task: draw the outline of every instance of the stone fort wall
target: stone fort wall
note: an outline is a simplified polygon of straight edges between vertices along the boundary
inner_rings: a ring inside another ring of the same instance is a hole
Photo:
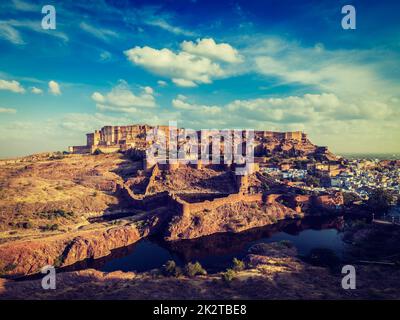
[[[71,153],[92,153],[97,149],[101,149],[102,152],[113,152],[130,148],[137,148],[142,149],[149,145],[146,143],[146,134],[154,128],[158,128],[159,130],[163,131],[168,143],[169,137],[169,126],[152,126],[135,124],[137,125],[117,126],[105,126],[94,132],[86,134],[86,146],[73,146],[69,148]],[[305,140],[307,136],[302,131],[286,132],[260,131],[255,131],[255,139],[266,138],[272,138],[280,140],[295,140],[300,141]],[[185,131],[182,129],[172,128],[181,133]],[[198,136],[201,137],[201,132],[197,131]],[[113,150],[114,146],[118,150]]]

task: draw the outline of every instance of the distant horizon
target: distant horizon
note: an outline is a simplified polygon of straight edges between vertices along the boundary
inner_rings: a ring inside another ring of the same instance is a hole
[[[31,147],[33,148],[33,152],[29,152],[27,153],[22,150],[21,149],[18,153],[6,155],[3,154],[4,149],[0,149],[0,160],[5,160],[9,159],[25,157],[30,156],[36,154],[56,152],[62,152],[67,151],[69,146],[76,145],[86,145],[86,134],[91,133],[104,127],[109,126],[125,126],[123,125],[118,125],[104,124],[97,128],[92,131],[88,131],[81,135],[80,139],[74,139],[71,143],[60,148],[48,149],[49,148],[43,149],[35,145]],[[400,160],[400,151],[337,151],[332,148],[326,144],[320,144],[314,143],[313,137],[312,139],[307,132],[300,130],[294,130],[290,132],[300,131],[308,136],[306,137],[314,144],[318,146],[323,146],[327,147],[330,151],[337,155],[350,156],[356,156],[360,155],[367,156],[377,155],[384,156],[398,156]],[[212,129],[222,130],[227,129],[232,129],[245,130],[245,128],[236,127],[232,128],[206,128],[198,129],[183,127],[178,124],[178,128],[183,129],[203,130]],[[163,126],[167,126],[167,124],[159,124],[137,123],[125,124],[128,125],[134,125]],[[252,130],[259,131],[271,131],[273,130],[262,129]],[[288,132],[290,131],[279,130],[275,130],[272,132]],[[251,130],[251,127],[246,129]]]

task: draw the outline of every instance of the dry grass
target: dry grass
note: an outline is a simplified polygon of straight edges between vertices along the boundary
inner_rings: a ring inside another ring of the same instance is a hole
[[[65,225],[83,223],[82,218],[95,214],[99,214],[105,211],[111,206],[118,204],[118,200],[114,194],[117,183],[123,182],[123,178],[118,174],[118,170],[127,166],[128,161],[119,154],[93,156],[87,155],[68,155],[61,159],[51,160],[51,157],[37,158],[31,161],[25,160],[21,162],[2,164],[0,172],[0,231],[15,229],[24,229],[22,224],[25,223],[26,229],[35,228],[50,222],[42,218],[42,214],[59,210],[67,212],[73,212],[75,216],[60,217],[50,223]]]

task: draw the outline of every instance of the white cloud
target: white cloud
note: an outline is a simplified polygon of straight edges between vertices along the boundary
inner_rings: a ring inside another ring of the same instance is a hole
[[[11,108],[6,108],[0,107],[0,113],[2,113],[15,114],[16,112],[16,110]]]
[[[158,27],[169,32],[179,35],[193,36],[194,34],[193,32],[183,29],[183,28],[171,25],[170,23],[163,19],[148,19],[143,22],[147,24],[147,25],[154,26]]]
[[[39,6],[20,0],[12,0],[14,6],[17,10],[31,12],[38,12],[38,10],[40,10]]]
[[[187,52],[193,54],[205,57],[212,59],[219,60],[230,63],[237,63],[242,61],[242,58],[239,54],[237,50],[227,43],[221,43],[217,44],[212,38],[206,38],[202,39],[197,39],[195,43],[191,41],[182,41],[181,46],[182,50]]]
[[[144,92],[150,95],[153,95],[154,93],[154,92],[153,88],[152,88],[148,86],[144,87]]]
[[[100,103],[104,103],[105,101],[105,97],[103,95],[98,92],[94,92],[91,97],[92,97],[92,99],[96,102]]]
[[[25,43],[24,42],[20,35],[20,33],[16,29],[11,26],[7,24],[3,21],[1,21],[0,24],[0,38],[1,38],[10,42],[17,45],[21,45]]]
[[[51,82],[50,80],[48,84],[49,90],[49,92],[54,95],[61,95],[61,91],[60,86],[56,81],[51,80]]]
[[[19,82],[14,80],[10,81],[0,79],[0,90],[6,90],[11,91],[17,93],[24,93],[25,91],[25,90],[21,85]]]
[[[31,93],[36,94],[42,94],[43,92],[43,90],[36,87],[32,87],[31,89]]]
[[[178,95],[172,102],[172,106],[178,113],[176,120],[183,126],[196,129],[215,127],[220,128],[250,128],[262,130],[289,131],[301,130],[306,132],[314,143],[327,145],[335,150],[348,150],[352,147],[354,151],[362,152],[368,148],[372,151],[381,152],[385,150],[396,150],[399,146],[398,137],[400,130],[398,120],[400,116],[400,105],[398,101],[392,99],[384,102],[380,101],[361,100],[356,103],[348,103],[332,93],[323,93],[321,94],[306,94],[298,96],[293,96],[249,99],[245,100],[235,100],[223,105],[205,105],[190,102],[186,96]]]
[[[182,114],[185,120],[196,121],[201,122],[206,120],[206,123],[202,123],[204,125],[210,121],[217,119],[218,117],[222,117],[223,113],[223,108],[219,106],[211,105],[205,105],[195,104],[189,103],[187,97],[183,95],[179,95],[174,99],[172,101],[172,106],[177,109],[186,112]]]
[[[106,29],[93,26],[84,22],[80,23],[80,28],[84,31],[94,36],[95,37],[104,41],[110,41],[112,37],[113,38],[119,37],[117,33],[111,30]]]
[[[83,133],[91,132],[100,128],[107,125],[123,125],[129,123],[128,119],[125,118],[108,116],[100,113],[91,114],[85,113],[70,113],[65,115],[64,115],[61,121],[57,121],[63,129],[70,130],[77,132]]]
[[[143,47],[137,47],[124,51],[130,61],[135,64],[143,67],[157,74],[175,79],[176,84],[186,86],[192,86],[203,83],[211,83],[214,78],[223,77],[225,74],[220,65],[207,58],[194,55],[183,51],[176,53],[166,48],[159,50],[147,46]]]
[[[15,44],[23,44],[24,42],[23,40],[17,32],[16,28],[20,28],[27,29],[40,33],[46,34],[53,37],[59,38],[65,42],[69,41],[68,36],[64,33],[60,31],[56,30],[46,30],[42,28],[40,22],[33,20],[9,20],[5,21],[0,21],[0,30],[2,25],[6,25],[8,29],[6,32],[6,36],[2,38],[5,38],[11,42]],[[0,37],[3,33],[0,31]]]
[[[140,108],[154,108],[156,105],[154,95],[154,90],[150,87],[143,87],[141,94],[134,94],[130,89],[128,85],[125,81],[121,80],[118,85],[113,88],[110,92],[104,95],[98,92],[94,92],[91,97],[97,103],[96,105],[99,110],[108,111],[122,112],[129,113],[136,112]]]
[[[266,38],[260,40],[254,45],[246,49],[246,54],[254,60],[253,70],[258,73],[275,78],[283,84],[298,84],[314,87],[322,92],[331,92],[344,98],[374,96],[393,95],[397,86],[379,73],[385,68],[383,61],[376,58],[384,54],[388,58],[395,59],[388,54],[375,49],[365,50],[328,50],[321,43],[308,47],[302,47],[296,42],[292,42],[277,38]]]
[[[102,51],[100,54],[100,60],[101,62],[105,62],[111,60],[112,56],[113,55],[109,52],[107,51]]]
[[[194,81],[190,80],[177,78],[173,78],[172,81],[172,82],[178,86],[183,87],[196,87],[197,85]]]
[[[168,85],[166,81],[160,80],[158,80],[157,83],[160,87],[164,87]]]
[[[202,105],[190,103],[185,96],[179,95],[172,101],[172,106],[177,109],[182,110],[199,111],[204,112],[204,116],[214,117],[216,113],[224,114],[224,120],[226,125],[231,125],[241,121],[251,121],[258,126],[264,122],[273,122],[277,124],[286,125],[291,123],[296,124],[305,124],[322,123],[329,120],[347,121],[354,120],[389,120],[397,116],[399,112],[395,105],[389,103],[377,102],[373,104],[369,101],[361,101],[357,104],[349,104],[331,93],[323,93],[321,94],[307,94],[300,96],[289,96],[281,98],[259,98],[243,100],[238,99],[221,106],[211,105]],[[188,113],[188,117],[192,116]]]

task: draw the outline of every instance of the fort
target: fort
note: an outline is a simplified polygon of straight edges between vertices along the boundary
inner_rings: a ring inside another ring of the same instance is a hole
[[[343,205],[343,198],[341,194],[331,193],[312,195],[301,195],[302,190],[275,182],[263,174],[262,168],[274,164],[272,158],[287,159],[291,157],[304,159],[311,158],[332,157],[327,148],[316,146],[309,141],[306,134],[300,131],[290,132],[257,131],[235,130],[205,130],[197,131],[169,126],[140,125],[106,126],[87,135],[87,144],[83,146],[73,146],[68,150],[72,153],[83,153],[90,154],[123,152],[139,163],[141,168],[122,185],[118,186],[117,193],[129,203],[131,208],[145,211],[161,209],[174,216],[167,238],[171,240],[194,238],[217,232],[238,231],[250,228],[269,224],[282,219],[300,217],[314,208],[320,211],[335,211]],[[166,161],[157,161],[161,158],[149,156],[149,151],[165,143],[167,147],[163,152]],[[192,150],[193,145],[190,136],[194,137],[199,149]],[[237,169],[246,168],[239,174]],[[238,164],[236,157],[242,159]],[[321,170],[326,167],[317,168]]]
[[[118,126],[105,126],[95,132],[86,134],[87,142],[85,146],[72,146],[68,148],[71,153],[93,153],[98,150],[104,153],[109,153],[132,148],[142,150],[149,146],[149,143],[145,137],[153,133],[154,128],[163,132],[168,141],[170,137],[170,131],[175,131],[178,136],[184,134],[186,129],[182,128],[177,129],[169,126],[153,126],[137,124],[136,125]],[[255,141],[261,142],[270,140],[283,141],[294,141],[299,143],[307,141],[307,135],[300,131],[290,132],[256,131],[254,133]],[[196,131],[199,141],[201,138],[201,130]]]

